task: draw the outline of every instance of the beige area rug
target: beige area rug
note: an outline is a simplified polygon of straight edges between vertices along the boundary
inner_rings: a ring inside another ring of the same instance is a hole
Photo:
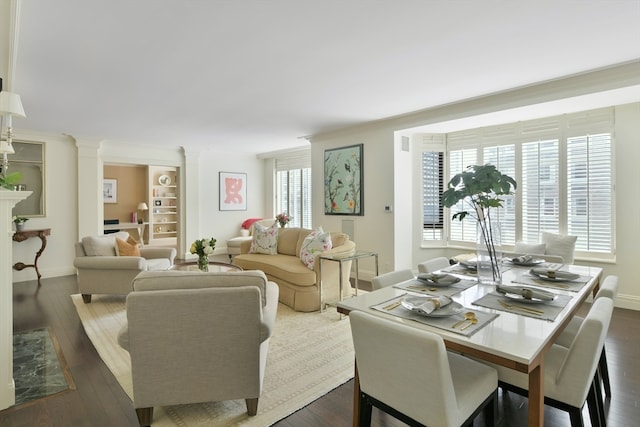
[[[354,371],[354,355],[349,322],[346,318],[341,320],[335,309],[329,309],[322,313],[299,313],[279,303],[275,332],[270,343],[263,393],[259,400],[258,415],[248,418],[244,400],[240,400],[154,408],[153,426],[182,426],[186,427],[201,426],[269,426],[312,402],[352,378]],[[129,354],[117,344],[117,333],[126,322],[124,297],[94,296],[91,304],[84,304],[80,295],[71,296],[86,332],[103,360],[127,394],[132,398],[131,368]]]

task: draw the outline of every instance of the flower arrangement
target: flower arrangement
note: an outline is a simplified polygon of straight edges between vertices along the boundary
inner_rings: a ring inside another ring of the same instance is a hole
[[[29,220],[29,218],[21,216],[14,216],[12,220],[15,224],[22,224]]]
[[[208,271],[208,256],[214,252],[216,241],[213,237],[209,239],[200,239],[193,242],[190,248],[190,254],[198,254],[198,268],[203,271]]]
[[[275,218],[278,222],[280,226],[280,227],[284,228],[290,221],[291,219],[292,218],[285,213],[278,213]]]

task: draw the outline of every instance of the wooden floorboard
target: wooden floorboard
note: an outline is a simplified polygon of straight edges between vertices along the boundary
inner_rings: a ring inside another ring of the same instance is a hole
[[[101,360],[84,331],[70,298],[77,290],[75,276],[42,279],[40,290],[35,281],[14,284],[14,332],[46,327],[51,327],[59,342],[78,389],[30,403],[0,411],[0,427],[79,427],[114,427],[137,426],[137,419],[130,400]],[[640,346],[637,339],[640,334],[640,312],[615,308],[606,345],[614,397],[607,404],[608,425],[612,427],[636,427],[640,416]],[[315,427],[319,426],[346,427],[351,426],[353,381],[350,381],[274,425],[278,427]],[[499,427],[526,427],[527,400],[512,393],[500,393],[499,414]],[[569,420],[566,413],[552,408],[545,407],[545,426],[569,426]],[[374,409],[372,423],[373,427],[397,427],[406,425]],[[581,313],[585,313],[589,306],[584,306]],[[367,284],[362,282],[361,287],[366,289]],[[589,425],[588,415],[584,421]],[[476,426],[485,425],[480,421]]]

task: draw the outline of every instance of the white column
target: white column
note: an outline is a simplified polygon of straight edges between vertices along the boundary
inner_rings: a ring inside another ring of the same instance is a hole
[[[5,409],[15,404],[15,386],[13,376],[13,302],[12,269],[12,209],[19,202],[27,198],[33,192],[27,191],[11,191],[0,188],[0,255],[0,301],[0,410]]]

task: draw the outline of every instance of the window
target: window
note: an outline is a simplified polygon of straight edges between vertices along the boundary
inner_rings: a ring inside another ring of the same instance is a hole
[[[516,195],[504,198],[504,209],[499,210],[502,244],[511,245],[520,240],[530,243],[539,242],[542,231],[565,234],[577,235],[576,250],[586,256],[613,255],[615,251],[613,213],[614,200],[613,167],[613,109],[603,109],[564,116],[452,133],[447,135],[446,161],[449,179],[472,164],[492,163],[502,172],[517,179],[518,187]],[[453,244],[476,243],[476,219],[470,218],[463,221],[444,221],[444,234]],[[427,180],[429,172],[423,152],[423,180]],[[449,217],[462,209],[462,205],[450,208]],[[438,236],[424,234],[424,240],[437,240]],[[424,196],[426,213],[428,198]],[[423,181],[423,192],[427,190]]]
[[[442,239],[444,227],[443,218],[443,207],[441,203],[441,195],[444,190],[443,167],[443,163],[444,153],[432,151],[422,152],[423,183],[422,187],[423,197],[423,239],[438,240]]]
[[[312,228],[311,178],[310,155],[309,150],[299,150],[280,154],[276,158],[276,187],[275,192],[276,202],[275,207],[276,211],[274,215],[285,211],[291,218],[290,226],[295,227]]]

